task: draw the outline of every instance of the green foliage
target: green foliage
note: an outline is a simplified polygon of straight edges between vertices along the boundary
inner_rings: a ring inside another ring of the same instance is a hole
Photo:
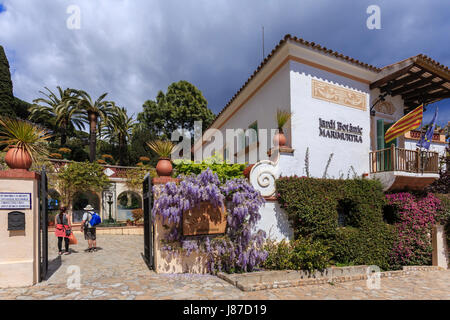
[[[170,158],[170,157],[175,146],[171,141],[163,140],[155,140],[153,141],[147,142],[147,144],[151,150],[155,152],[160,158]]]
[[[310,237],[314,240],[319,240],[330,247],[334,255],[333,260],[337,263],[375,264],[384,269],[389,269],[389,253],[392,247],[392,232],[390,228],[383,220],[383,210],[386,200],[379,181],[362,179],[346,180],[334,180],[292,177],[279,178],[276,182],[278,200],[282,208],[286,210],[296,238],[305,237]],[[345,218],[345,228],[338,228],[338,222],[339,210]]]
[[[12,117],[17,117],[21,119],[27,119],[29,115],[28,108],[32,105],[20,99],[13,96],[13,84],[12,82],[9,68],[10,68],[6,55],[2,46],[0,46],[0,115]]]
[[[174,161],[175,170],[178,175],[187,176],[193,174],[197,175],[209,168],[215,173],[217,174],[220,181],[224,182],[229,179],[244,178],[243,171],[247,165],[243,164],[229,164],[224,161],[220,156],[215,156],[205,160],[200,163],[195,163],[192,161],[182,160],[184,161]]]
[[[11,116],[15,115],[13,107],[14,102],[13,91],[13,87],[10,73],[9,64],[6,55],[2,46],[0,46],[0,115],[4,115]]]
[[[30,113],[28,111],[31,106],[31,104],[18,98],[14,97],[14,99],[13,106],[15,115],[19,118],[24,119],[28,119]],[[1,111],[0,113],[1,115]]]
[[[279,270],[309,270],[307,271],[321,270],[325,269],[329,264],[332,255],[328,247],[324,245],[321,241],[316,241],[306,238],[300,238],[294,241],[288,242],[284,240],[278,243],[272,241],[268,241],[265,247],[269,254],[264,263],[264,267],[268,269]]]
[[[143,112],[139,113],[137,119],[140,124],[145,131],[149,131],[151,135],[170,138],[173,131],[177,129],[182,128],[192,132],[194,128],[194,121],[203,121],[202,128],[204,130],[211,124],[215,117],[213,113],[207,106],[207,101],[204,97],[201,91],[192,84],[186,81],[179,81],[171,84],[167,89],[167,93],[159,92],[155,101],[151,100],[146,101],[143,106]]]
[[[292,113],[289,111],[282,110],[278,109],[276,114],[277,126],[280,131],[282,131],[282,129],[289,120],[291,119]]]
[[[126,183],[127,187],[133,190],[137,191],[142,189],[144,178],[147,173],[150,173],[150,177],[153,178],[157,176],[155,168],[147,165],[138,168],[134,168],[128,169],[125,172]]]
[[[66,205],[69,206],[74,194],[77,192],[87,192],[85,191],[98,192],[110,184],[109,179],[104,173],[104,169],[99,163],[79,162],[72,162],[60,170],[57,175],[59,185],[59,189],[62,193],[61,195]]]
[[[46,130],[28,121],[4,117],[0,117],[0,145],[13,145],[27,151],[34,161],[39,155],[44,155],[48,154],[46,143],[50,136]]]
[[[380,228],[375,228],[365,227],[361,229],[352,227],[342,227],[337,229],[336,236],[331,244],[334,255],[333,259],[336,263],[340,263],[348,265],[376,265],[385,270],[392,269],[389,263],[388,257],[393,245],[395,235],[393,227],[387,224]]]

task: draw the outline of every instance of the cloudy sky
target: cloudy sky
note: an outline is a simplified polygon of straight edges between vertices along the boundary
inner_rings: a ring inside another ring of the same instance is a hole
[[[265,29],[265,51],[267,55],[287,32],[322,45],[370,64],[381,67],[420,53],[425,54],[450,67],[450,3],[446,0],[414,0],[414,5],[408,0],[352,0],[156,0],[0,0],[0,44],[4,46],[11,66],[15,95],[27,101],[34,100],[45,85],[51,88],[58,86],[83,89],[95,96],[107,91],[111,99],[135,114],[140,111],[145,100],[154,98],[159,90],[165,90],[172,81],[186,80],[196,85],[206,97],[212,110],[217,114],[262,61],[262,25]],[[370,30],[366,27],[367,7],[374,4],[381,7],[381,30]],[[450,99],[429,107],[424,121],[429,121],[433,115],[435,106],[439,105],[439,123],[443,124],[450,119]],[[81,13],[80,29],[67,29],[68,10],[69,5],[78,5]]]

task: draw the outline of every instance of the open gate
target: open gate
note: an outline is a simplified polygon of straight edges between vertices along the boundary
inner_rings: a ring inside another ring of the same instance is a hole
[[[144,224],[144,253],[143,257],[147,265],[150,269],[154,268],[153,238],[153,221],[151,212],[153,203],[153,198],[152,181],[149,173],[144,177],[143,188],[143,202]]]
[[[38,248],[38,254],[39,258],[38,262],[39,266],[39,273],[38,277],[40,282],[46,279],[48,268],[48,193],[47,174],[44,167],[41,173],[40,180],[38,184],[38,192],[39,198],[38,202],[39,208],[39,213],[38,220],[39,226],[38,239],[39,243]]]

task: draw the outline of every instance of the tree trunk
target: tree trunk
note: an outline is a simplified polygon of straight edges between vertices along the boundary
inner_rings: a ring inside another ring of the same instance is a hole
[[[96,138],[97,128],[98,116],[97,114],[92,112],[88,112],[88,115],[90,126],[89,149],[89,158],[91,163],[93,163],[96,159]]]
[[[124,166],[124,154],[126,151],[125,149],[124,151],[125,142],[124,144],[124,140],[120,135],[119,137],[119,162],[121,166]]]
[[[66,127],[67,125],[66,123],[62,123],[61,126],[61,147],[65,147],[66,146],[67,138],[67,131]]]

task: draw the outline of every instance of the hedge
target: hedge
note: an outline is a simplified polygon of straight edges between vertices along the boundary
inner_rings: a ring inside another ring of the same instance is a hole
[[[282,177],[276,181],[277,198],[282,208],[287,212],[290,223],[294,230],[295,238],[310,237],[314,240],[322,241],[326,245],[330,247],[333,254],[332,262],[342,264],[359,264],[376,265],[385,270],[389,269],[389,255],[392,249],[394,238],[393,228],[383,221],[383,209],[386,204],[385,196],[380,182],[375,180],[357,179],[350,180],[320,179],[301,177]],[[344,214],[344,226],[338,226],[339,210]]]

